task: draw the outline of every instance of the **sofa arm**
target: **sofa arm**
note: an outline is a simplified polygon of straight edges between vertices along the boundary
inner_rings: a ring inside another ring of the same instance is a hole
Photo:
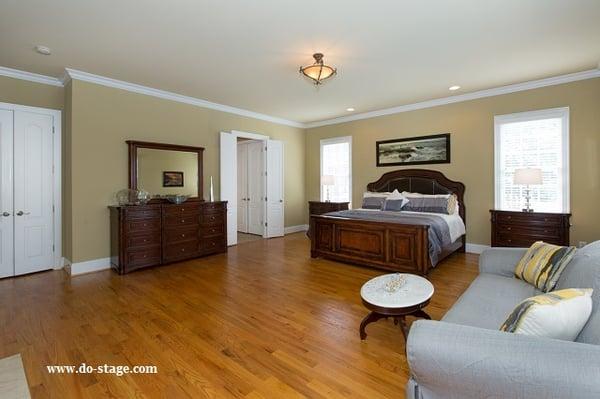
[[[482,252],[479,259],[479,269],[480,273],[487,273],[496,274],[508,277],[512,277],[516,266],[519,261],[526,252],[527,248],[489,248]]]
[[[413,380],[417,384],[420,397],[427,398],[583,398],[600,397],[600,346],[527,336],[436,321],[419,320],[413,323],[407,341],[407,356]]]

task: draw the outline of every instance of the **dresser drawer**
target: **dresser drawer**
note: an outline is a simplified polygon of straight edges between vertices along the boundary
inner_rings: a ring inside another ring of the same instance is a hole
[[[133,235],[139,235],[148,234],[154,232],[159,232],[161,228],[161,218],[153,218],[151,219],[137,219],[129,220],[125,222],[125,230],[128,234]]]
[[[135,268],[160,264],[161,252],[160,246],[154,246],[150,247],[146,247],[142,249],[130,250],[126,253],[128,269],[131,270]]]
[[[519,225],[515,224],[511,225],[498,223],[497,230],[499,234],[508,234],[513,235],[528,236],[536,238],[538,237],[541,238],[545,237],[550,238],[555,238],[560,236],[560,232],[558,227],[551,225],[547,226],[535,225]]]
[[[197,240],[198,238],[199,229],[198,226],[184,226],[186,227],[181,227],[166,229],[164,233],[164,238],[166,245],[176,243],[193,240]]]
[[[127,248],[133,248],[149,246],[160,245],[161,241],[160,232],[156,231],[157,232],[145,233],[140,233],[132,235],[128,235],[127,240]]]
[[[510,213],[496,213],[496,222],[500,224],[525,225],[529,225],[558,226],[561,224],[562,217],[559,215],[540,214]]]
[[[224,222],[224,217],[223,213],[210,213],[202,215],[202,224],[205,226],[223,224]]]
[[[204,214],[213,213],[218,213],[226,211],[226,203],[217,203],[207,202],[209,203],[204,203],[202,206],[202,210]]]
[[[190,214],[198,214],[199,210],[199,204],[182,204],[180,205],[169,205],[164,207],[164,214],[167,216],[186,216]]]
[[[170,215],[164,217],[164,227],[168,229],[171,228],[181,226],[197,226],[199,223],[199,218],[198,214],[194,213],[188,213],[190,214],[176,215]]]
[[[217,224],[209,226],[203,226],[201,229],[201,236],[204,237],[211,237],[224,236],[225,234],[225,227],[223,223],[219,224]]]
[[[222,252],[226,251],[226,241],[224,237],[214,237],[212,238],[205,238],[201,240],[200,245],[201,251],[204,253],[213,253]]]
[[[185,242],[174,244],[169,245],[164,249],[163,256],[163,260],[166,262],[171,262],[185,259],[197,256],[199,253],[199,243],[197,239],[192,241]]]
[[[139,219],[145,219],[160,218],[161,212],[160,207],[141,206],[139,207],[127,207],[124,211],[125,218],[128,220]]]

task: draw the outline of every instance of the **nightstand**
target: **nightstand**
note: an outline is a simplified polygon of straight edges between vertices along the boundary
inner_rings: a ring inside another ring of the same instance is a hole
[[[309,201],[309,215],[320,215],[325,213],[339,211],[344,210],[348,210],[349,206],[349,202],[340,202],[318,201]],[[310,237],[310,229],[307,233],[307,236]]]
[[[508,211],[490,210],[491,216],[491,245],[494,247],[528,247],[536,241],[543,241],[552,244],[565,246],[569,245],[570,214],[562,213],[549,213]]]

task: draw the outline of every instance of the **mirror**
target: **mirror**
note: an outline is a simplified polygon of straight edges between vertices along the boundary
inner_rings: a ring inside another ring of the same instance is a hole
[[[202,160],[203,148],[199,147],[182,146],[170,144],[153,143],[133,141],[126,141],[129,146],[130,164],[130,188],[144,190],[150,193],[153,198],[159,198],[166,195],[187,195],[193,198],[202,199]]]

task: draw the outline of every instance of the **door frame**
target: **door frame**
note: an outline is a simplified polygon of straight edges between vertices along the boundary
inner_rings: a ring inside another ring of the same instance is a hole
[[[54,259],[54,263],[53,267],[55,270],[63,268],[65,261],[62,256],[62,111],[58,110],[8,103],[0,102],[0,109],[12,111],[21,111],[34,113],[51,116],[53,117],[53,201],[54,208],[53,219]]]

